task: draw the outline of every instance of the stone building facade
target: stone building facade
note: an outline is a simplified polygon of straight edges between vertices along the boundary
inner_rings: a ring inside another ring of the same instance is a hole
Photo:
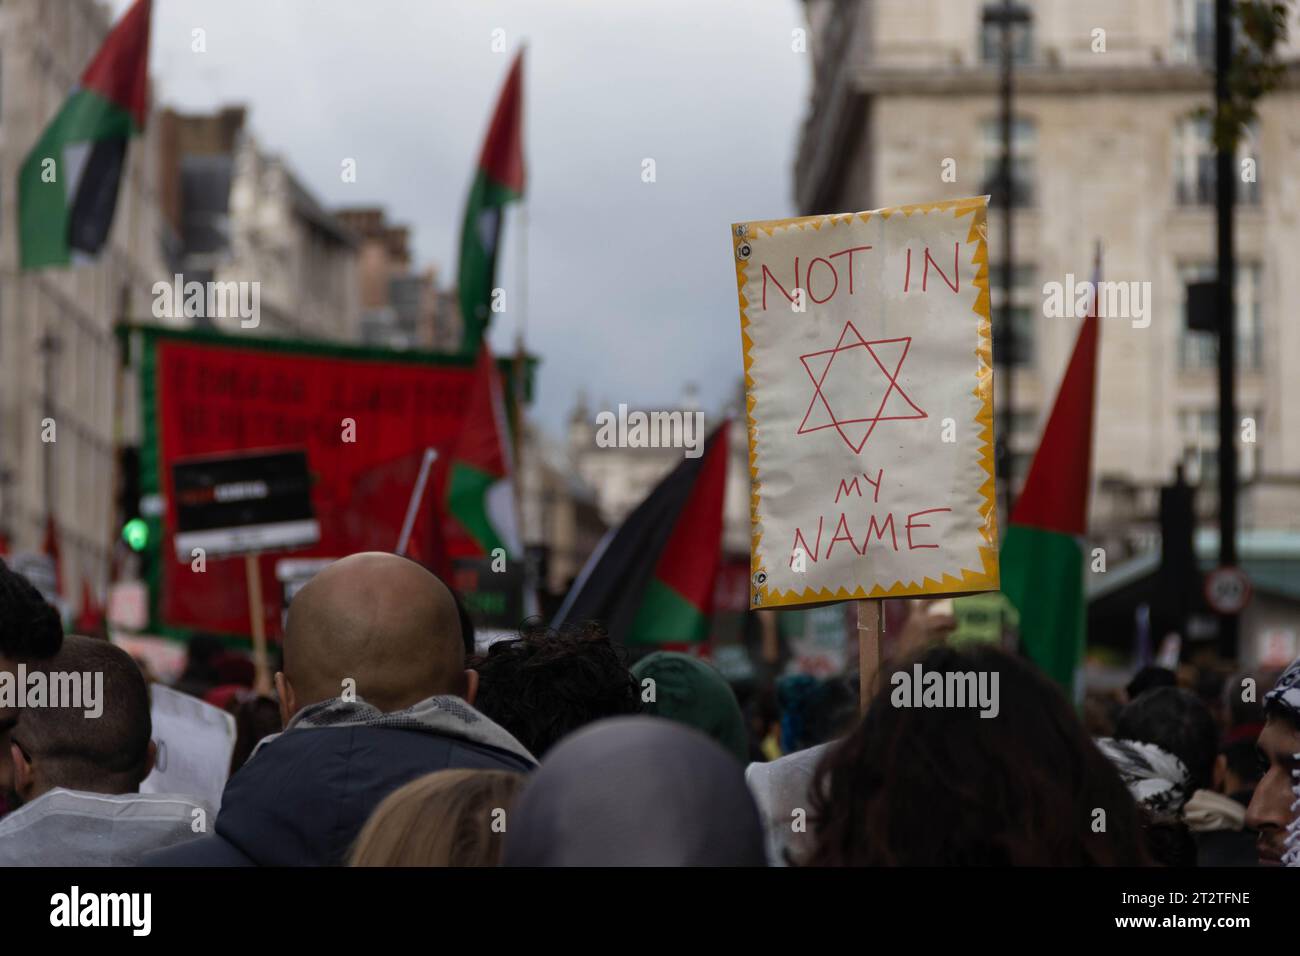
[[[149,115],[143,135],[130,142],[109,240],[98,259],[90,264],[19,272],[16,182],[23,161],[70,93],[112,26],[104,6],[90,0],[7,0],[0,7],[0,526],[11,554],[41,551],[51,517],[60,551],[64,598],[77,605],[84,579],[103,597],[116,530],[114,437],[118,422],[133,421],[132,389],[116,387],[118,371],[115,322],[149,317],[153,283],[167,275],[162,251],[175,240],[160,208],[156,112]],[[41,424],[52,418],[56,428],[49,434]]]

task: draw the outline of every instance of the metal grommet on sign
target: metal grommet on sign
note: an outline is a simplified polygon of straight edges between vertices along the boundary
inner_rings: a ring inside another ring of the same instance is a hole
[[[753,575],[753,582],[756,587],[762,587],[767,582],[767,576],[765,570],[760,570]]]
[[[748,242],[742,242],[737,247],[737,257],[742,260],[747,260],[752,253],[752,248]]]
[[[748,224],[740,224],[735,227],[735,234],[737,237],[744,238],[748,233]]]

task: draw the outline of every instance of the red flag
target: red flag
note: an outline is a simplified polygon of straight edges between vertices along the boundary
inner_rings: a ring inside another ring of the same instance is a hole
[[[1031,463],[1024,486],[1009,523],[1078,535],[1086,534],[1093,427],[1093,402],[1098,343],[1098,319],[1097,296],[1095,290],[1092,309],[1081,326],[1072,355],[1038,448]],[[1100,264],[1094,270],[1094,291],[1100,283]]]
[[[93,91],[131,114],[140,130],[144,128],[147,110],[148,50],[150,28],[151,0],[138,0],[113,28],[94,58],[82,74],[80,87]]]
[[[57,525],[51,514],[47,519],[45,535],[43,545],[43,552],[52,559],[54,568],[54,575],[56,592],[61,596],[63,595],[63,585]]]
[[[1080,540],[1086,532],[1094,413],[1093,409],[1099,336],[1097,299],[1094,293],[1093,308],[1080,327],[1076,343],[1022,491],[1013,511],[1001,551],[1001,590],[1019,611],[1021,650],[1068,692],[1076,693],[1086,634],[1086,600],[1084,586],[1084,552]],[[1100,255],[1099,251],[1093,290],[1100,282]]]
[[[104,612],[102,607],[96,599],[91,586],[89,578],[82,578],[82,590],[81,609],[76,622],[76,632],[85,635],[96,635],[102,630],[104,619]]]
[[[522,195],[524,188],[523,125],[523,101],[522,90],[523,50],[516,55],[500,94],[479,160],[479,171],[492,181],[501,185],[516,195]]]

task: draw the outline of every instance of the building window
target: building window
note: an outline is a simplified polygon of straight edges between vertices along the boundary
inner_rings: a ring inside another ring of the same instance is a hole
[[[1235,315],[1236,363],[1239,370],[1258,373],[1263,367],[1262,269],[1259,262],[1239,262],[1236,270]],[[1185,371],[1213,369],[1217,367],[1217,336],[1211,333],[1191,331],[1186,328],[1186,283],[1214,279],[1217,273],[1216,264],[1203,262],[1181,265],[1178,270],[1180,297],[1179,313],[1180,335],[1179,360],[1180,368]]]
[[[1034,202],[1034,156],[1036,149],[1036,126],[1034,120],[1026,117],[1015,117],[1012,123],[1011,161],[1012,199],[1017,207],[1031,206]],[[990,195],[995,206],[1004,204],[1001,181],[1002,135],[1000,119],[985,119],[981,124],[981,154],[982,168],[981,191]]]
[[[1026,409],[1019,409],[1012,412],[1011,419],[1011,429],[1014,436],[1026,436],[1030,438],[1036,438],[1038,434],[1040,414],[1038,410]]]
[[[996,65],[1001,63],[1002,56],[1001,49],[1003,27],[995,20],[1002,4],[997,2],[984,4],[981,16],[980,31],[980,61],[986,65]],[[1033,23],[1031,14],[1029,19],[1023,22],[1014,22],[1011,26],[1011,47],[1013,63],[1023,65],[1033,62]]]
[[[1217,406],[1183,407],[1178,414],[1179,440],[1183,450],[1181,457],[1189,482],[1215,484],[1218,477],[1218,453],[1219,443]],[[1240,479],[1249,480],[1257,475],[1259,462],[1257,454],[1258,443],[1237,441],[1238,473]],[[1254,421],[1257,437],[1262,427],[1262,409],[1258,407],[1249,408],[1238,406],[1238,414],[1243,420],[1249,418]]]
[[[1182,206],[1214,204],[1216,195],[1216,155],[1211,140],[1209,117],[1189,116],[1179,120],[1175,134],[1175,174],[1176,202]],[[1260,200],[1258,157],[1256,148],[1257,127],[1252,123],[1238,146],[1235,167],[1241,173],[1243,160],[1250,159],[1254,167],[1252,181],[1243,181],[1239,178],[1236,187],[1236,199],[1239,204],[1256,205]]]
[[[1034,363],[1036,352],[1036,318],[1040,313],[1042,299],[1036,280],[1036,270],[1034,265],[1017,264],[1012,271],[1011,308],[1011,324],[1010,363],[1016,366],[1028,366]],[[1004,310],[1004,268],[998,264],[990,268],[990,305],[992,321],[994,360],[996,365],[1008,362]]]
[[[1213,66],[1215,56],[1214,0],[1173,0],[1174,7],[1173,62]]]
[[[1032,452],[1012,452],[1010,459],[1010,476],[1013,487],[1022,490],[1033,458]]]

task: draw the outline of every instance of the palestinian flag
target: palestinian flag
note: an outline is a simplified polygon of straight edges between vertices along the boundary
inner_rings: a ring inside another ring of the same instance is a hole
[[[506,205],[521,198],[524,190],[522,65],[522,50],[514,60],[499,99],[484,144],[467,203],[462,230],[458,282],[458,294],[463,326],[461,351],[468,356],[476,353],[485,333],[490,317],[503,210]]]
[[[1083,537],[1086,533],[1093,425],[1093,407],[1099,331],[1095,296],[1092,313],[1084,319],[1068,366],[1023,489],[1011,515],[1008,531],[1001,548],[1001,589],[1019,611],[1022,652],[1074,697],[1084,649],[1086,622]]]
[[[109,35],[59,112],[24,161],[19,173],[18,195],[21,268],[69,265],[75,254],[95,256],[108,238],[126,158],[127,140],[143,131],[146,114],[147,70],[151,0],[137,0]]]
[[[684,459],[617,528],[608,533],[579,576],[556,617],[555,626],[589,620],[601,621],[615,640],[628,644],[654,645],[703,641],[708,635],[713,594],[720,561],[728,447],[728,423],[723,422],[706,441],[701,457]]]
[[[520,558],[522,553],[515,517],[515,503],[499,372],[485,342],[480,348],[475,380],[461,430],[451,453],[446,477],[445,510],[451,525],[443,535],[449,558],[489,556],[494,549],[503,548],[509,558]]]

